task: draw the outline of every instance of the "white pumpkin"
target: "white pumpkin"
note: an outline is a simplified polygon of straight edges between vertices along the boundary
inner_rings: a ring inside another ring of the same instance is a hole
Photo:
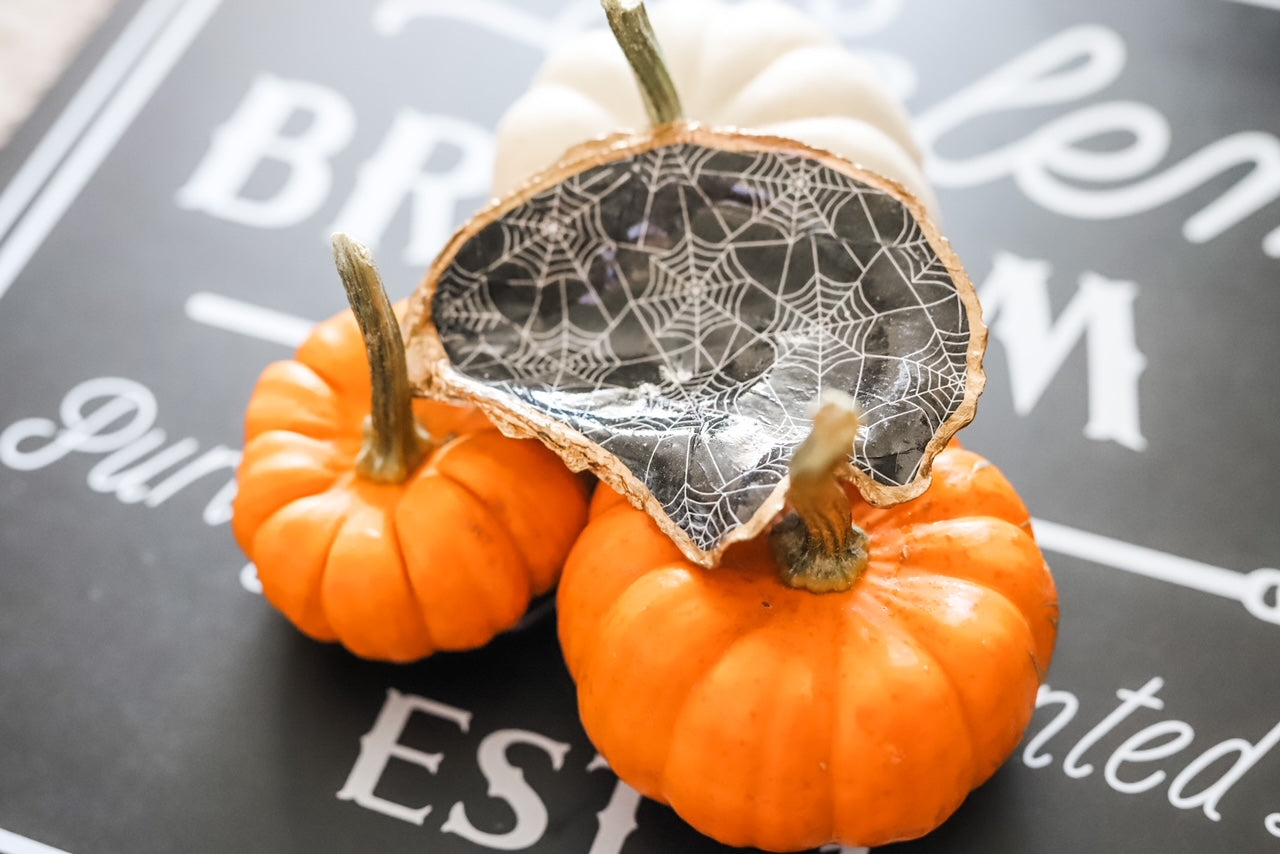
[[[924,176],[906,111],[887,91],[869,64],[850,53],[802,12],[772,0],[749,0],[734,6],[711,0],[672,0],[652,6],[649,14],[688,120],[722,128],[735,128],[785,137],[831,152],[900,183],[937,216],[937,200]],[[649,122],[633,73],[610,30],[600,28],[569,41],[549,56],[528,90],[499,121],[493,192],[500,197],[515,189],[533,175],[556,163],[570,147],[614,132],[643,130]]]

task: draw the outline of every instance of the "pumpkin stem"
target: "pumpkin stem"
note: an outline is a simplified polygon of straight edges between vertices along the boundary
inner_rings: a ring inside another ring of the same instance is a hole
[[[819,400],[810,434],[797,449],[789,465],[790,482],[787,500],[793,510],[771,531],[771,543],[784,583],[816,593],[848,590],[865,569],[868,561],[868,536],[852,522],[851,503],[837,475],[847,467],[859,426],[859,408],[849,395],[828,389]]]
[[[398,320],[368,249],[344,234],[336,234],[331,238],[335,262],[366,346],[372,383],[371,414],[365,425],[364,442],[356,462],[356,471],[362,476],[378,482],[397,483],[404,481],[417,467],[431,447],[431,440],[414,418],[404,344]]]
[[[651,123],[655,128],[678,120],[684,115],[680,99],[662,54],[661,49],[642,0],[601,0],[609,24],[635,75]]]

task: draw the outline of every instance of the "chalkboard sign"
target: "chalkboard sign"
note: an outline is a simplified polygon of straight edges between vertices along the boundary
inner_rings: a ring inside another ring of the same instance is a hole
[[[0,774],[0,853],[195,851],[688,852],[725,850],[616,781],[581,732],[548,601],[484,650],[402,666],[372,664],[302,637],[265,603],[227,528],[245,403],[258,373],[343,304],[325,239],[344,229],[373,244],[394,297],[407,295],[451,231],[485,201],[495,125],[553,43],[601,20],[595,0],[404,0],[252,3],[247,0],[125,1],[0,159]],[[1058,653],[1020,751],[935,834],[883,850],[907,852],[1280,851],[1280,529],[1274,480],[1280,461],[1280,5],[1273,0],[1143,0],[1067,3],[807,0],[800,4],[852,47],[871,55],[912,110],[944,212],[943,226],[978,287],[992,331],[988,389],[964,441],[997,463],[1024,494],[1059,584],[1063,617]]]

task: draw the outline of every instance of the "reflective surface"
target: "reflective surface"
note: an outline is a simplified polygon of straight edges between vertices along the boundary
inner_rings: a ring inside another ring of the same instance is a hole
[[[751,516],[785,474],[786,462],[811,427],[807,408],[825,386],[853,393],[864,412],[864,429],[856,449],[856,464],[881,484],[904,485],[916,478],[925,447],[964,400],[970,326],[957,286],[906,206],[894,196],[806,157],[782,152],[737,152],[684,143],[660,147],[588,169],[537,195],[480,231],[460,249],[438,284],[432,312],[454,369],[562,420],[612,453],[649,487],[672,519],[704,550]]]

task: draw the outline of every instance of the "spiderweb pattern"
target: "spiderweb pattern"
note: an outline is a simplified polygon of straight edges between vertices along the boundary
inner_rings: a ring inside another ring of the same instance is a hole
[[[454,370],[562,420],[612,453],[649,487],[669,515],[701,549],[713,549],[723,535],[751,517],[785,473],[788,459],[811,428],[808,406],[825,386],[852,393],[863,410],[863,427],[853,462],[882,484],[902,485],[916,477],[926,443],[964,400],[969,336],[966,310],[950,276],[906,207],[891,195],[803,156],[774,152],[732,152],[682,142],[590,168],[537,195],[477,233],[460,249],[438,283],[433,305],[434,319]]]

